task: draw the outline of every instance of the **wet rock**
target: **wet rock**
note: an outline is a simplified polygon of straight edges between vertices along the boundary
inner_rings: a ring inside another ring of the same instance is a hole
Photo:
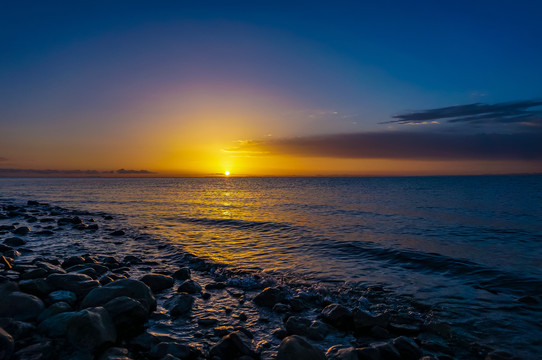
[[[139,258],[135,256],[131,255],[126,255],[128,256],[125,256],[122,262],[126,264],[134,265],[135,264],[140,264],[144,262]]]
[[[12,231],[14,234],[19,235],[25,235],[29,233],[30,232],[30,228],[25,226],[21,226],[23,227],[19,227]]]
[[[287,337],[283,339],[278,349],[276,360],[325,360],[325,356],[321,350],[307,342],[303,337],[295,335]]]
[[[10,250],[9,250],[5,252],[4,251],[4,256],[6,256],[8,258],[16,258],[20,256],[21,254],[20,252],[14,249]]]
[[[119,347],[112,347],[103,352],[98,359],[99,360],[131,360],[128,349]]]
[[[358,360],[357,350],[352,347],[345,347],[341,345],[335,345],[328,349],[325,355],[327,360]]]
[[[373,344],[370,346],[377,350],[379,354],[382,359],[391,360],[401,360],[401,356],[397,349],[391,344],[387,343],[375,343],[377,344]]]
[[[108,235],[112,236],[116,236],[114,237],[121,236],[125,235],[125,232],[122,230],[117,230],[112,232]]]
[[[140,280],[148,286],[149,286],[154,293],[158,293],[169,288],[173,287],[174,281],[172,277],[160,274],[151,273],[143,276]]]
[[[319,341],[324,339],[328,335],[330,331],[330,327],[326,324],[320,321],[316,320],[311,323],[311,324],[308,329],[308,336],[310,339]]]
[[[8,251],[13,250],[13,248],[9,246],[2,244],[0,244],[0,253],[3,253]]]
[[[16,237],[11,237],[6,239],[2,242],[7,246],[12,247],[17,247],[22,246],[26,244],[26,241],[20,238]]]
[[[213,330],[213,334],[221,338],[225,336],[234,331],[234,328],[231,326],[218,326],[220,327],[215,327]]]
[[[0,360],[9,360],[14,350],[14,342],[13,337],[2,328],[0,326]]]
[[[281,340],[288,336],[288,334],[286,330],[281,328],[274,329],[271,333],[272,336],[277,338],[277,339]]]
[[[109,268],[103,265],[95,263],[88,263],[87,262],[66,268],[65,268],[67,272],[84,273],[85,270],[91,269],[95,272],[94,273],[100,276],[108,272]]]
[[[127,296],[120,296],[106,303],[104,307],[109,313],[109,314],[120,338],[131,337],[143,331],[144,331],[144,325],[148,318],[149,314],[148,312],[141,303]]]
[[[42,342],[30,345],[21,349],[16,352],[14,357],[18,360],[50,360],[56,358],[55,354],[55,350],[53,345],[51,341],[42,341]],[[72,360],[77,360],[76,358]]]
[[[301,312],[306,309],[310,307],[309,306],[301,297],[293,297],[289,302],[290,307],[292,311],[297,312]]]
[[[27,201],[27,206],[36,206],[40,205],[38,201],[30,200]]]
[[[357,308],[353,310],[353,320],[356,331],[370,331],[371,328],[375,326],[379,326],[382,328],[387,328],[389,321],[389,314],[385,313],[377,315],[362,309]]]
[[[226,283],[222,282],[213,282],[215,283],[210,283],[205,286],[205,289],[208,290],[222,289],[226,288]]]
[[[50,293],[47,298],[48,303],[64,302],[70,305],[74,305],[75,304],[77,300],[77,296],[74,292],[70,291],[63,290],[59,290]]]
[[[416,335],[420,332],[420,328],[418,325],[414,324],[406,324],[390,323],[388,326],[389,330],[397,334],[403,335],[407,335],[412,336]]]
[[[277,288],[267,287],[252,300],[256,305],[261,306],[272,308],[279,302],[285,302],[287,294],[283,289]]]
[[[11,335],[16,343],[20,340],[28,338],[32,336],[36,333],[36,326],[32,323],[14,320],[9,318],[0,319],[0,327],[4,329],[7,333]]]
[[[11,231],[15,230],[16,226],[14,225],[0,225],[0,231]]]
[[[23,292],[37,296],[42,298],[46,296],[51,292],[54,291],[54,288],[48,284],[46,280],[42,278],[37,279],[23,280],[19,282],[19,287]]]
[[[210,349],[209,354],[211,358],[219,358],[222,360],[236,359],[242,356],[257,357],[257,354],[253,347],[252,341],[241,331],[234,331],[224,337]]]
[[[485,360],[517,360],[521,359],[507,352],[500,350],[497,350],[489,352],[485,358]]]
[[[330,304],[323,309],[321,313],[323,320],[339,329],[347,330],[352,329],[354,324],[353,320],[353,316],[351,311],[342,305],[338,304]]]
[[[38,261],[34,263],[38,268],[43,269],[49,274],[57,273],[61,274],[65,274],[67,272],[62,267],[54,265],[48,262],[42,261]]]
[[[218,319],[214,317],[202,317],[197,320],[198,324],[201,326],[207,327],[215,325],[218,321]]]
[[[36,319],[44,309],[44,303],[36,296],[20,292],[10,292],[12,293],[5,294],[0,302],[0,317],[11,317],[17,320],[26,321],[31,321]]]
[[[86,350],[91,352],[109,343],[114,343],[116,340],[116,329],[106,309],[100,307],[83,310],[74,314],[67,322],[67,340],[75,347],[82,350]]]
[[[64,302],[58,302],[53,304],[46,309],[40,314],[38,318],[38,322],[41,322],[48,318],[61,313],[66,312],[71,312],[72,308],[68,303]]]
[[[360,348],[356,349],[356,352],[358,356],[358,360],[380,360],[384,359],[380,357],[380,354],[378,350],[372,347],[363,347],[365,348]]]
[[[51,230],[43,230],[36,232],[37,235],[44,236],[49,236],[54,235],[54,232]]]
[[[129,279],[122,279],[110,283],[104,286],[91,290],[81,303],[82,308],[96,306],[101,306],[113,299],[122,296],[127,296],[141,303],[145,309],[149,312],[153,311],[156,307],[156,300],[153,295],[151,289],[146,285],[140,281]]]
[[[211,298],[211,294],[206,292],[202,292],[204,293],[201,293],[201,298],[204,300],[209,300]]]
[[[72,256],[65,259],[62,264],[62,268],[66,269],[76,265],[83,264],[85,263],[85,259],[83,257],[79,256]]]
[[[238,315],[238,319],[243,322],[244,322],[248,320],[248,317],[245,313],[241,313]]]
[[[272,310],[272,311],[277,313],[282,314],[290,312],[291,310],[290,306],[286,304],[280,303],[276,303]]]
[[[10,261],[4,256],[0,256],[0,265],[2,265],[5,269],[9,270],[12,269],[12,265],[11,261]]]
[[[400,336],[393,340],[393,346],[397,349],[401,356],[402,360],[418,360],[422,356],[422,352],[418,345],[411,339],[404,336]]]
[[[370,334],[373,338],[378,339],[386,339],[390,337],[390,334],[388,330],[377,325],[374,325],[370,330]]]
[[[184,267],[179,269],[173,273],[173,278],[177,279],[178,280],[187,280],[191,278],[191,273],[189,268],[188,267]]]
[[[47,283],[56,290],[65,290],[74,292],[78,298],[82,298],[86,296],[90,291],[100,286],[100,283],[89,276],[84,274],[79,274],[69,273],[67,274],[53,274],[49,275],[46,279]]]
[[[38,329],[40,333],[45,335],[51,338],[57,338],[64,337],[67,333],[67,328],[69,320],[77,314],[70,311],[68,312],[62,312],[47,318],[39,324]]]
[[[308,319],[300,316],[291,316],[286,322],[285,326],[288,334],[291,335],[298,335],[305,336],[308,334],[308,330],[312,322]]]
[[[202,288],[198,283],[192,280],[184,280],[179,286],[177,291],[180,292],[188,293],[189,294],[193,294],[201,292]]]
[[[175,342],[162,342],[153,346],[149,352],[149,356],[154,359],[161,359],[167,356],[167,355],[171,355],[179,359],[186,359],[191,358],[197,356],[198,352],[196,349],[190,346],[182,344]]]

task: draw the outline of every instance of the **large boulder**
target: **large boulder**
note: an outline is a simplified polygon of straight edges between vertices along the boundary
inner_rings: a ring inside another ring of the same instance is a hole
[[[148,286],[149,286],[154,293],[158,293],[169,288],[173,287],[174,281],[172,277],[160,274],[151,273],[143,276],[140,280]]]
[[[253,299],[254,303],[257,305],[266,307],[273,308],[277,303],[285,301],[287,295],[285,291],[279,288],[267,287]]]
[[[334,326],[339,329],[348,330],[353,328],[353,316],[351,311],[342,305],[338,304],[330,304],[323,309],[321,314],[324,321]]]
[[[84,274],[79,274],[69,273],[67,274],[53,274],[49,275],[46,279],[47,283],[55,290],[64,290],[71,291],[75,293],[79,299],[84,297],[92,290],[100,286],[100,283],[89,276]]]
[[[118,297],[125,296],[129,297],[141,303],[148,313],[152,311],[156,308],[156,300],[152,293],[151,289],[141,281],[129,279],[122,279],[110,283],[106,285],[92,290],[88,294],[83,300],[81,306],[84,308],[89,307],[102,306],[111,300]]]
[[[12,292],[4,295],[0,302],[0,317],[8,317],[23,321],[31,321],[36,319],[44,309],[44,303],[36,296],[20,292]]]
[[[10,359],[14,349],[14,341],[11,335],[7,333],[4,329],[0,328],[0,360],[6,360]]]
[[[74,314],[67,322],[67,339],[75,348],[91,352],[97,350],[105,345],[116,341],[116,330],[107,310],[101,307],[85,309]]]
[[[104,305],[104,308],[108,311],[117,331],[118,337],[131,337],[138,334],[144,330],[144,325],[148,318],[149,314],[140,302],[126,296],[122,296],[111,300]]]
[[[324,360],[326,359],[324,354],[321,350],[307,342],[303,337],[295,335],[287,337],[283,339],[278,349],[276,360]]]

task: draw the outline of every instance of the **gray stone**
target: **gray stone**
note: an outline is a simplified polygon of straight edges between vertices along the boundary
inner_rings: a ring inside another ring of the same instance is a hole
[[[185,280],[180,284],[178,290],[176,291],[191,294],[200,293],[202,289],[202,287],[196,282],[192,280]]]
[[[347,330],[353,328],[353,319],[352,312],[342,305],[338,304],[330,304],[323,309],[321,314],[324,321],[340,329]]]
[[[287,295],[285,291],[279,288],[275,288],[267,287],[253,299],[254,303],[259,306],[270,307],[268,308],[273,308],[277,303],[285,301]]]
[[[146,285],[140,281],[129,279],[122,279],[110,283],[106,285],[92,290],[88,294],[83,300],[81,304],[83,308],[87,307],[100,306],[104,305],[112,299],[122,296],[127,296],[141,303],[146,310],[150,312],[156,309],[156,300],[152,293],[151,289]]]
[[[322,351],[305,340],[302,336],[293,335],[287,337],[282,340],[277,353],[276,360],[325,360],[325,357]]]
[[[2,328],[0,326],[0,360],[6,360],[10,359],[14,349],[14,342],[13,337]]]
[[[158,293],[169,288],[173,287],[174,281],[172,277],[160,274],[151,273],[143,276],[140,280],[148,286],[149,286],[154,293]]]
[[[401,336],[394,339],[393,342],[394,347],[398,350],[403,360],[418,360],[422,356],[422,352],[418,345],[411,339],[404,336]]]
[[[114,343],[116,340],[116,329],[106,309],[100,307],[83,310],[74,314],[67,322],[67,339],[76,348],[86,351],[93,351],[109,343]]]
[[[5,294],[0,302],[0,317],[11,317],[17,320],[26,321],[31,321],[36,319],[44,309],[44,303],[36,296],[20,292],[10,292],[12,293]]]
[[[118,337],[131,337],[143,331],[145,322],[148,320],[149,313],[140,302],[126,296],[122,296],[111,300],[104,305],[104,308],[108,311],[117,331]]]

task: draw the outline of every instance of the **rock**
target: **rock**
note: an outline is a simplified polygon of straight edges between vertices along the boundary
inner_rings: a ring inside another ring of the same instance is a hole
[[[282,314],[290,312],[291,310],[290,306],[286,304],[278,303],[273,307],[272,311],[277,313]]]
[[[328,349],[325,355],[327,360],[358,360],[357,350],[352,347],[345,347],[341,345],[335,345]]]
[[[0,225],[0,231],[13,231],[16,227],[15,225]]]
[[[92,269],[96,274],[100,276],[106,274],[109,270],[109,268],[103,265],[98,264],[94,263],[82,263],[84,264],[79,264],[66,268],[66,271],[72,273],[70,272],[79,273],[84,273],[85,270]]]
[[[211,358],[219,358],[222,360],[236,359],[242,356],[257,357],[257,354],[253,348],[251,340],[241,331],[234,331],[225,336],[216,344],[210,349],[209,354]]]
[[[372,347],[363,347],[365,348],[360,348],[356,349],[357,354],[359,360],[382,360],[382,359],[378,350]]]
[[[72,311],[72,308],[68,303],[64,302],[56,302],[50,306],[41,313],[38,318],[38,322],[41,322],[48,318],[53,316],[64,312],[68,312]]]
[[[110,283],[106,285],[92,290],[88,294],[83,300],[81,304],[83,308],[88,307],[105,305],[106,303],[115,298],[122,296],[127,296],[141,303],[146,310],[150,312],[156,309],[156,300],[154,297],[150,288],[142,282],[130,279],[122,279]]]
[[[100,283],[89,276],[84,274],[79,274],[69,273],[67,274],[53,274],[49,275],[46,279],[47,283],[56,290],[65,290],[74,292],[78,298],[82,298],[86,296],[90,291],[100,286]]]
[[[182,344],[175,342],[162,342],[153,346],[149,352],[149,357],[156,359],[161,359],[169,355],[173,356],[180,359],[184,359],[193,358],[198,353],[197,350],[190,346]]]
[[[144,331],[144,327],[149,315],[148,311],[145,309],[141,303],[127,296],[122,296],[111,300],[104,305],[104,308],[108,311],[117,331],[117,333],[121,338],[132,337],[140,332]]]
[[[115,327],[109,315],[108,311],[101,307],[84,309],[76,313],[67,321],[67,340],[75,347],[82,350],[86,350],[91,352],[109,343],[114,343],[116,340],[116,332]]]
[[[77,297],[75,293],[71,291],[62,290],[58,290],[58,291],[51,292],[48,296],[47,300],[51,303],[62,302],[68,303],[70,305],[74,305],[77,300]]]
[[[10,292],[12,293],[5,294],[0,302],[0,317],[11,317],[17,320],[26,321],[31,321],[36,319],[44,309],[44,303],[36,296],[20,292]]]
[[[317,348],[309,343],[302,337],[296,335],[292,335],[287,337],[282,340],[277,353],[276,360],[325,360],[325,357],[322,351]]]
[[[34,265],[41,269],[43,269],[49,274],[57,273],[61,274],[65,274],[67,272],[62,267],[54,265],[48,262],[42,261],[36,261]]]
[[[9,360],[14,350],[14,342],[13,337],[2,328],[0,326],[0,360]]]
[[[373,338],[378,339],[386,339],[390,337],[390,334],[388,330],[377,325],[374,325],[370,330],[370,334]]]
[[[190,294],[193,294],[201,292],[202,288],[198,283],[192,280],[185,280],[179,285],[178,292],[182,292]]]
[[[214,317],[201,317],[203,318],[199,318],[197,321],[200,326],[207,327],[215,325],[218,321],[218,319]]]
[[[6,239],[2,242],[7,246],[12,247],[17,247],[25,245],[27,242],[24,240],[20,238],[16,237],[11,237]]]
[[[6,332],[12,336],[16,344],[19,341],[34,336],[36,332],[36,327],[34,324],[27,322],[19,321],[12,319],[8,318],[0,319],[0,325]]]
[[[158,293],[166,289],[173,287],[174,281],[172,277],[160,274],[151,273],[143,276],[140,280],[148,286],[149,286],[154,293]]]
[[[485,360],[519,360],[521,359],[509,353],[501,350],[495,350],[490,352],[489,352],[485,358]]]
[[[21,349],[16,352],[14,357],[18,360],[45,360],[56,359],[54,348],[53,344],[49,341],[42,341],[42,342],[30,345]],[[73,360],[79,360],[74,358]]]
[[[401,356],[397,349],[391,344],[387,343],[375,343],[377,344],[373,344],[370,346],[377,350],[380,356],[380,358],[388,360],[401,360]]]
[[[401,336],[394,339],[393,342],[394,347],[398,350],[403,360],[418,360],[422,356],[422,352],[418,345],[411,339],[404,336]]]
[[[119,347],[111,347],[102,353],[98,359],[99,360],[131,360],[128,349]]]
[[[253,299],[253,301],[256,305],[261,306],[272,308],[278,303],[285,301],[287,295],[285,291],[281,289],[268,287],[266,288]]]
[[[234,331],[234,328],[231,326],[218,326],[213,329],[213,334],[221,338],[225,336]]]
[[[308,336],[310,339],[319,341],[324,339],[328,335],[330,331],[330,327],[326,324],[320,321],[316,320],[314,321],[313,321],[308,329]]]
[[[27,203],[28,206],[36,206],[40,205],[39,202],[31,200],[28,200]]]
[[[377,315],[371,313],[367,311],[357,308],[353,309],[353,316],[354,326],[357,331],[368,332],[373,326],[378,326],[382,328],[387,328],[389,321],[389,314],[385,313]]]
[[[166,306],[170,311],[171,317],[176,318],[184,315],[191,311],[194,300],[192,296],[188,294],[182,293],[173,298],[166,302]]]
[[[40,278],[38,279],[23,280],[19,282],[19,287],[23,292],[37,296],[42,298],[46,296],[55,289],[47,283],[46,279]]]
[[[125,232],[122,230],[117,230],[112,232],[108,235],[112,236],[116,236],[114,237],[121,236],[125,235]]]
[[[285,325],[287,331],[289,335],[298,335],[305,336],[308,334],[308,330],[312,322],[308,319],[300,316],[291,316],[287,321]]]
[[[122,262],[126,264],[132,265],[135,264],[140,264],[144,262],[139,258],[135,256],[131,255],[126,255],[128,256],[125,256]]]
[[[330,304],[323,309],[321,314],[324,321],[334,326],[339,329],[345,330],[349,330],[353,328],[353,317],[352,312],[342,305],[338,304]]]
[[[179,269],[173,273],[173,278],[177,279],[178,280],[187,280],[191,278],[191,272],[189,268],[188,267],[184,267]]]
[[[83,264],[85,263],[85,259],[83,257],[79,256],[72,256],[65,259],[62,264],[62,268],[66,269],[76,265]]]
[[[26,235],[29,231],[30,233],[30,228],[25,226],[21,226],[23,227],[19,227],[14,230],[13,231],[14,234],[21,235]]]
[[[405,324],[391,323],[387,326],[391,331],[397,334],[413,336],[419,334],[420,332],[420,328],[418,325],[412,324]]]
[[[281,340],[288,336],[288,334],[286,330],[281,328],[274,329],[271,333],[272,336],[277,338],[277,339]]]
[[[11,261],[10,261],[4,256],[0,256],[0,265],[3,265],[6,270],[8,270],[12,269],[12,265]]]
[[[67,333],[67,326],[70,319],[76,315],[76,313],[71,311],[67,312],[62,312],[58,314],[51,316],[47,318],[39,324],[38,329],[40,333],[44,334],[48,337],[53,338],[59,338],[64,337]]]
[[[205,286],[205,289],[208,290],[225,289],[226,287],[226,283],[222,282],[213,282],[215,283],[210,283]]]

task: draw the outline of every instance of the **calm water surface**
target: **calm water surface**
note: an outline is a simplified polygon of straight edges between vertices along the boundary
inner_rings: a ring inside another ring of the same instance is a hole
[[[382,285],[398,296],[408,296],[433,307],[438,314],[462,326],[470,336],[480,337],[490,344],[503,343],[525,349],[528,355],[542,352],[540,306],[522,304],[518,299],[528,295],[540,296],[542,292],[542,176],[482,176],[475,177],[350,178],[249,178],[43,179],[0,179],[1,196],[5,199],[42,201],[72,209],[102,211],[119,215],[130,226],[175,244],[182,250],[236,267],[286,275],[323,283],[343,281]]]

